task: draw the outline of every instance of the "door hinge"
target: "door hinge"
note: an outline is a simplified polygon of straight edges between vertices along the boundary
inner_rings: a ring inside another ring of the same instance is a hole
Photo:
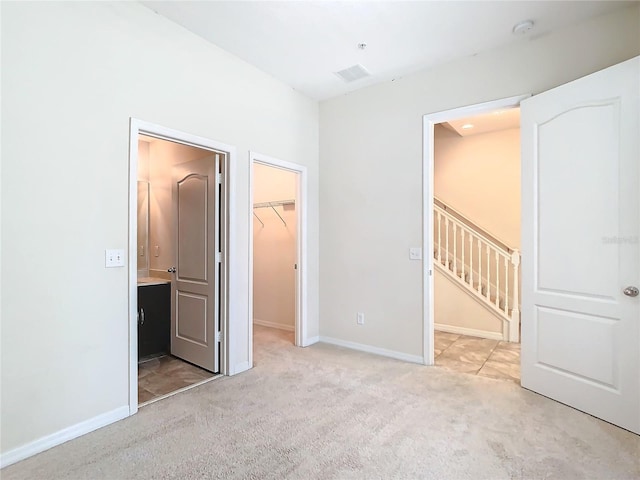
[[[220,343],[221,339],[221,332],[219,331],[217,331],[215,335],[215,341],[219,343]]]
[[[221,185],[222,184],[222,180],[223,178],[222,173],[218,173],[217,172],[216,177],[217,184]]]
[[[222,261],[222,254],[221,252],[217,252],[215,258],[217,263],[221,263]]]

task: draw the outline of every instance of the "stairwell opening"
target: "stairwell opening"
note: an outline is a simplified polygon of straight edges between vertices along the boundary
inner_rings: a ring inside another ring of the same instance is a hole
[[[434,353],[435,364],[455,371],[511,380],[519,382],[520,192],[520,144],[519,107],[489,111],[475,115],[452,119],[434,125],[433,210]]]

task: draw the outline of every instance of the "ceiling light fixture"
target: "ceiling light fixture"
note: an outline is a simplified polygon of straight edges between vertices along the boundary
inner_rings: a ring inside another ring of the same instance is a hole
[[[469,129],[474,128],[474,125],[472,124],[465,124],[460,128],[465,129]]]
[[[512,33],[516,35],[524,35],[530,31],[533,27],[535,23],[531,20],[525,20],[515,25],[512,30]]]
[[[367,44],[363,42],[364,43],[360,43],[357,45],[358,49],[363,50],[367,47]]]

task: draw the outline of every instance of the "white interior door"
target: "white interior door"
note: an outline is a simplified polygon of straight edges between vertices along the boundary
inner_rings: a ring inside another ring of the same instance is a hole
[[[640,300],[626,287],[640,287],[639,225],[640,211],[639,147],[640,57],[628,61],[543,93],[522,102],[521,118],[522,152],[522,386],[632,431],[640,434]]]
[[[219,372],[219,264],[220,260],[219,195],[220,186],[217,177],[219,166],[219,155],[173,166],[172,202],[175,239],[175,269],[172,288],[171,354],[213,372]]]

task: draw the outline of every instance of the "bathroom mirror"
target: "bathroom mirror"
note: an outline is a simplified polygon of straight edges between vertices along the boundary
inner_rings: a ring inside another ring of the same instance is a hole
[[[149,182],[142,181],[138,181],[138,194],[137,243],[137,263],[138,277],[149,277],[149,259],[148,255],[149,237],[149,195],[150,187]]]

